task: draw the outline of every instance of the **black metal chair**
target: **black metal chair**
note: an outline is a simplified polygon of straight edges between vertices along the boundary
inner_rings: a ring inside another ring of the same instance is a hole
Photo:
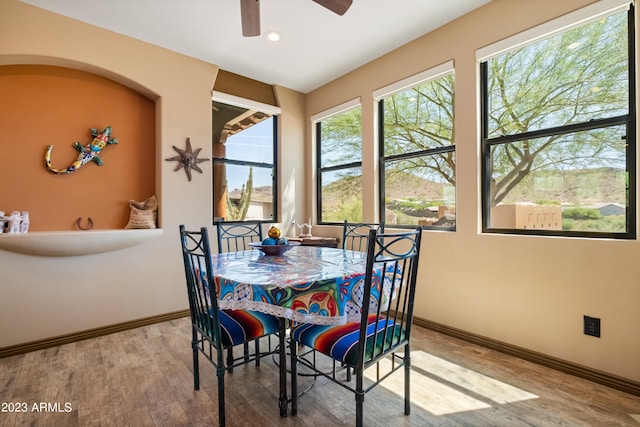
[[[218,253],[251,250],[249,244],[263,241],[262,227],[262,223],[236,222],[214,222],[217,230]]]
[[[291,332],[292,413],[297,414],[297,372],[299,364],[340,385],[355,394],[356,406],[356,426],[363,426],[364,396],[373,388],[398,369],[404,368],[404,413],[410,415],[410,339],[422,229],[418,226],[415,230],[394,234],[379,234],[373,229],[368,235],[366,276],[364,282],[361,321],[338,326],[303,324],[294,327]],[[316,367],[316,362],[298,354],[298,344],[306,346],[330,358],[333,368],[329,373]],[[365,380],[364,371],[374,364],[378,364],[374,380]],[[347,376],[340,367],[344,365],[355,370],[355,385]],[[384,366],[379,364],[383,359],[391,359]],[[384,281],[380,276],[377,272],[384,271]]]
[[[367,242],[369,235],[369,231],[373,229],[380,233],[384,233],[384,223],[366,223],[362,222],[358,223],[351,223],[344,219],[342,243],[342,248],[362,252],[367,251]],[[347,380],[351,381],[351,370],[347,370]]]
[[[261,223],[239,222],[228,222],[216,221],[215,224],[217,233],[218,253],[242,251],[252,249],[249,243],[261,242],[263,240],[262,227]],[[244,354],[246,360],[249,356],[249,343],[244,343]],[[260,345],[259,340],[255,340],[255,352],[260,353]],[[269,352],[271,352],[271,342],[269,339]],[[259,365],[259,357],[256,361],[256,365]],[[229,351],[233,351],[231,348]]]
[[[367,240],[369,235],[369,231],[373,229],[380,233],[384,233],[384,223],[350,223],[345,219],[343,227],[342,245],[343,249],[347,249],[362,252],[367,249]]]
[[[206,227],[202,227],[199,231],[187,231],[184,225],[179,226],[192,328],[194,390],[199,390],[199,365],[198,352],[202,353],[215,366],[218,382],[219,426],[225,426],[224,376],[226,372],[237,366],[242,365],[270,354],[257,352],[235,360],[228,349],[279,332],[279,320],[275,316],[247,310],[220,310],[218,306],[218,297],[214,281],[210,246]],[[227,357],[226,362],[224,355],[226,351]]]

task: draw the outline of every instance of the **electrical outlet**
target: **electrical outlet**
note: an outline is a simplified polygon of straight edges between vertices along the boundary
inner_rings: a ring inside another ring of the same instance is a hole
[[[587,335],[596,337],[600,338],[601,334],[601,319],[588,316],[584,314],[584,334]]]

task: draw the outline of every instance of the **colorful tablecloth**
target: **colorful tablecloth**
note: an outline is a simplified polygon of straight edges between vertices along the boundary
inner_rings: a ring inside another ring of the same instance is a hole
[[[366,267],[366,253],[331,248],[299,246],[293,248],[281,256],[266,256],[257,250],[225,253],[212,256],[215,283],[218,291],[220,309],[246,309],[259,311],[301,322],[334,325],[342,324],[352,321],[359,321],[362,302],[364,278]],[[370,306],[377,308],[382,289],[388,289],[393,272],[386,272],[387,280],[380,281],[382,268],[379,266],[374,277]],[[388,304],[388,292],[382,292],[384,305]]]

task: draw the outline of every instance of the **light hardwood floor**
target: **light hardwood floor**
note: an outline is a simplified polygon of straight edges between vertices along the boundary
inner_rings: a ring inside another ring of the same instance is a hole
[[[201,358],[201,391],[193,391],[189,320],[184,318],[26,354],[0,359],[0,401],[5,411],[15,410],[15,404],[27,403],[27,412],[0,412],[0,426],[160,426],[164,427],[217,425],[217,394],[215,373],[210,364]],[[405,417],[403,411],[401,374],[395,374],[365,397],[365,425],[370,426],[640,426],[640,398],[488,349],[474,345],[418,327],[413,335],[412,414]],[[295,417],[279,418],[277,405],[278,387],[277,367],[272,359],[263,359],[262,367],[242,366],[226,377],[227,426],[349,426],[354,424],[355,397],[344,389],[320,379],[299,401],[299,414]],[[300,379],[300,389],[311,381],[309,377]],[[36,411],[35,408],[58,412]]]

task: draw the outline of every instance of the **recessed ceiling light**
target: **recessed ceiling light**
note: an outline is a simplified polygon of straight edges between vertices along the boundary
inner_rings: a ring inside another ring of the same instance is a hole
[[[280,37],[279,33],[275,31],[270,31],[267,36],[270,41],[277,41],[281,38]]]

